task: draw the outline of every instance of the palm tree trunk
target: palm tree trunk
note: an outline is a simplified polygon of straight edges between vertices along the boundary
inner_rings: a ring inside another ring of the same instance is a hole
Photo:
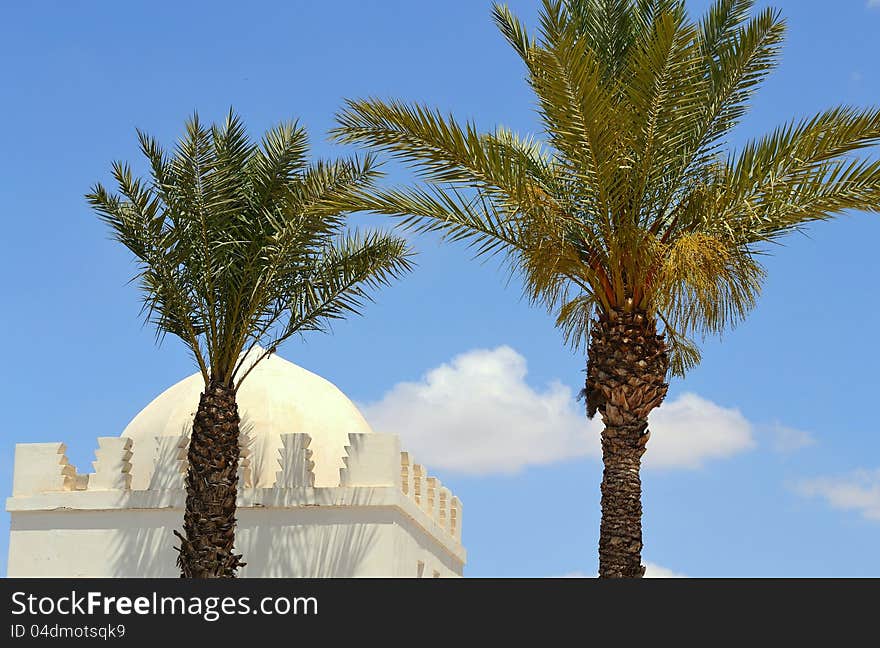
[[[235,578],[237,568],[242,566],[241,557],[233,552],[236,519],[237,473],[240,455],[239,434],[239,418],[234,389],[221,383],[212,381],[201,396],[194,420],[188,452],[188,468],[185,482],[187,494],[184,521],[184,535],[174,531],[181,543],[177,562],[183,578]]]
[[[599,544],[599,576],[605,578],[637,578],[643,576],[644,568],[641,563],[642,535],[642,519],[640,464],[648,438],[648,414],[662,403],[668,388],[665,381],[669,362],[664,336],[657,334],[656,321],[643,312],[612,311],[593,322],[587,369],[586,395],[588,416],[592,417],[598,410],[605,424],[602,436],[604,470],[601,488],[602,515]]]

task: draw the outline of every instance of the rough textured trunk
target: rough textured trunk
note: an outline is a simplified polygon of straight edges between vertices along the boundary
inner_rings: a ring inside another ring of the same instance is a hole
[[[586,396],[588,414],[591,418],[598,410],[605,425],[602,436],[604,470],[601,491],[602,514],[599,545],[599,576],[605,578],[624,577],[635,578],[643,576],[644,568],[641,563],[642,527],[640,464],[649,437],[648,414],[663,402],[668,386],[665,381],[669,363],[664,337],[657,334],[656,321],[644,313],[619,311],[600,316],[592,325],[587,371]]]
[[[187,494],[184,521],[184,534],[174,531],[181,543],[177,562],[183,578],[235,578],[237,568],[242,566],[241,557],[233,552],[236,519],[237,473],[240,453],[239,438],[239,418],[234,389],[213,381],[202,395],[194,419],[188,452],[188,468],[185,482]]]

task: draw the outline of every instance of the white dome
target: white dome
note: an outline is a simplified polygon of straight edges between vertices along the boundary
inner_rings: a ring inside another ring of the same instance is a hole
[[[355,405],[334,385],[323,378],[273,354],[260,362],[246,378],[236,397],[243,430],[247,431],[252,441],[254,487],[269,488],[275,483],[282,433],[306,433],[311,435],[316,488],[337,486],[349,433],[371,433],[371,429]],[[128,424],[121,436],[133,438],[135,453],[139,442],[153,443],[154,437],[177,435],[190,430],[204,384],[201,373],[196,373],[165,390],[148,405]]]

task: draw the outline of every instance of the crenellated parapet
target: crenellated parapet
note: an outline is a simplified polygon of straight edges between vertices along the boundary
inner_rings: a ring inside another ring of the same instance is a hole
[[[429,475],[427,469],[422,465],[415,462],[410,454],[404,451],[399,453],[400,459],[400,465],[399,470],[402,492],[409,498],[435,522],[459,543],[461,539],[461,504],[459,499],[435,477]]]
[[[450,532],[454,539],[460,543],[461,539],[462,504],[458,497],[452,495],[450,502],[450,515],[449,520],[450,528]]]
[[[131,476],[132,440],[124,437],[98,437],[99,448],[95,451],[96,459],[93,463],[94,473],[90,474],[88,479],[87,488],[91,490],[128,490],[131,486]]]
[[[344,468],[340,469],[340,487],[360,486],[386,486],[401,487],[400,444],[398,437],[394,435],[357,433],[359,434],[349,434],[349,445],[345,446],[346,455],[343,459]]]
[[[185,484],[186,460],[189,441],[189,434],[183,433],[178,435],[154,437],[155,443],[152,449],[154,458],[151,477],[148,483],[147,490],[183,489]]]
[[[312,460],[312,452],[309,448],[312,439],[308,434],[300,433],[281,435],[282,447],[278,450],[279,454],[278,462],[281,470],[276,473],[275,488],[285,488],[314,487],[315,478],[314,471],[315,464]]]
[[[254,486],[253,471],[253,448],[254,442],[247,430],[242,430],[239,437],[239,447],[240,455],[238,473],[238,487],[239,491],[246,488],[251,488]]]
[[[89,475],[79,475],[75,466],[69,463],[66,453],[66,444],[58,442],[52,443],[17,444],[15,452],[15,468],[13,482],[13,496],[44,492],[57,492],[81,490],[86,487]]]
[[[342,506],[374,505],[383,506],[398,499],[409,516],[435,535],[441,530],[446,542],[460,547],[462,510],[460,500],[408,452],[402,451],[397,435],[374,433],[351,433],[341,458],[316,456],[312,450],[313,438],[305,433],[281,434],[275,446],[258,445],[244,431],[240,439],[241,455],[238,473],[241,505],[280,507],[313,505]],[[101,507],[111,500],[117,508],[142,506],[142,502],[165,502],[162,506],[178,506],[184,495],[189,433],[185,431],[179,434],[154,437],[148,441],[137,441],[127,437],[99,437],[91,474],[80,474],[68,460],[64,443],[17,444],[15,458],[13,499],[64,493],[72,495],[101,493]],[[315,461],[340,461],[339,480],[336,486],[315,487]],[[255,468],[271,460],[278,466],[273,483],[255,485]],[[268,451],[277,456],[260,456]],[[68,505],[76,509],[76,499]]]

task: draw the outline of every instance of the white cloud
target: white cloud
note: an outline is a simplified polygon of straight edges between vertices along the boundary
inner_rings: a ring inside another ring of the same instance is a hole
[[[647,561],[645,564],[646,569],[644,577],[647,578],[688,578],[683,574],[677,573],[667,568]],[[559,578],[596,578],[597,574],[589,574],[579,571],[575,571],[563,575]]]
[[[646,568],[645,577],[648,578],[688,578],[683,574],[675,572],[665,567],[648,562],[644,563]]]
[[[599,437],[602,426],[599,416],[589,422],[572,389],[555,380],[539,390],[526,383],[527,365],[525,358],[508,346],[466,352],[427,372],[419,381],[397,383],[378,401],[361,406],[363,412],[375,430],[397,433],[416,460],[432,467],[473,474],[512,473],[530,465],[539,465],[572,458],[601,456]],[[736,410],[724,408],[693,394],[685,394],[656,410],[651,417],[652,435],[645,458],[645,466],[660,468],[697,468],[708,460],[726,457],[753,447],[752,425]]]
[[[797,484],[796,490],[805,496],[820,497],[827,501],[834,508],[857,511],[866,519],[880,521],[880,469],[873,470],[858,470],[848,475],[836,477],[826,477],[804,480]]]
[[[752,425],[738,410],[723,407],[691,393],[685,393],[675,400],[666,402],[652,413],[649,420],[651,433],[644,464],[649,467],[672,468],[698,468],[707,460],[728,457],[752,448],[755,444]]]
[[[775,423],[769,427],[769,431],[773,439],[773,447],[775,451],[782,453],[790,453],[816,444],[815,438],[808,432],[783,425],[779,423]]]
[[[867,0],[867,5],[865,5],[869,8],[880,8],[880,0]]]
[[[526,384],[527,368],[525,358],[509,347],[503,346],[492,350],[474,350],[457,356],[450,362],[430,370],[417,382],[407,382],[395,384],[378,402],[366,405],[361,409],[375,430],[397,433],[417,460],[433,467],[450,469],[468,473],[514,472],[529,464],[544,464],[567,458],[599,454],[598,422],[588,423],[571,389],[555,381],[539,391]]]

